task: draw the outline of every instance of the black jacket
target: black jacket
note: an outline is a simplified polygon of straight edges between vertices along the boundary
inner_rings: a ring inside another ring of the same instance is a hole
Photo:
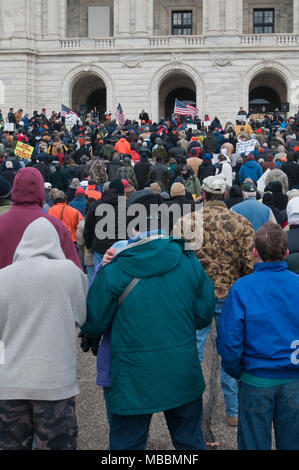
[[[299,167],[297,163],[288,161],[288,162],[283,163],[282,167],[281,168],[283,172],[287,175],[289,184],[289,189],[292,189],[298,185],[299,181]]]
[[[139,190],[144,189],[148,180],[149,171],[152,165],[150,163],[147,159],[141,159],[140,163],[135,164],[134,169],[136,176],[138,184],[138,188]]]
[[[169,211],[169,227],[162,227],[167,233],[171,234],[174,225],[176,224],[177,220],[185,215],[190,212],[194,212],[196,207],[195,203],[193,199],[191,200],[185,196],[175,196],[170,199],[166,201],[165,202],[168,207],[170,207],[174,208],[174,205],[177,205],[179,207],[180,211],[178,209],[178,213]]]
[[[113,158],[107,165],[107,170],[108,180],[111,181],[117,178],[117,172],[120,167],[124,165],[123,164],[119,158]]]
[[[201,164],[198,171],[198,178],[201,184],[202,184],[203,180],[208,177],[210,176],[214,176],[216,172],[216,169],[212,163],[212,161],[210,160],[203,160],[202,166]]]
[[[93,253],[98,252],[96,253],[104,254],[117,241],[126,239],[126,224],[124,224],[124,231],[118,239],[118,220],[125,216],[126,212],[126,198],[114,189],[109,189],[108,191],[103,193],[102,199],[95,202],[89,209],[85,219],[84,238],[87,248],[91,250]],[[96,216],[96,211],[98,206],[103,204],[110,205],[113,210],[113,220],[111,220],[108,212],[106,212],[101,216]],[[100,232],[107,232],[107,237],[100,239],[96,236],[96,226],[98,222],[106,218],[108,221]],[[119,197],[122,197],[122,206],[119,207]],[[113,228],[114,234],[109,233],[109,228]],[[111,222],[110,226],[109,220]]]

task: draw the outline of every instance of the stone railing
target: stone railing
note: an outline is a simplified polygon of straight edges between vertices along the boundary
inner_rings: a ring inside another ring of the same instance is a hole
[[[276,35],[277,44],[280,45],[284,45],[297,44],[299,43],[298,38],[299,37],[295,34],[290,34],[288,35],[282,34],[278,35]]]
[[[202,36],[184,36],[185,44],[185,46],[191,47],[194,46],[203,46],[205,43],[205,38]]]
[[[241,45],[250,46],[275,46],[279,45],[284,46],[291,45],[295,45],[299,44],[298,35],[294,34],[263,34],[261,35],[241,35],[240,37]]]
[[[161,36],[153,37],[149,39],[149,45],[152,47],[166,47],[170,46],[177,47],[196,47],[204,45],[205,41],[203,36],[180,36],[174,35],[176,36]]]
[[[170,40],[170,36],[165,36],[163,37],[154,37],[149,39],[149,45],[155,47],[162,47],[169,46]]]
[[[81,43],[80,39],[67,39],[63,40],[60,40],[60,47],[63,49],[76,48],[80,48]]]
[[[108,47],[108,48],[116,46],[115,45],[115,39],[110,37],[111,38],[103,38],[95,39],[95,47]]]
[[[253,46],[262,44],[261,43],[261,36],[259,35],[243,35],[240,37],[241,41],[241,45]]]
[[[299,35],[293,34],[253,34],[251,35],[237,35],[231,38],[223,36],[216,37],[202,36],[157,36],[146,38],[131,37],[121,38],[108,37],[104,38],[72,38],[59,40],[59,45],[61,49],[82,49],[86,50],[99,49],[109,49],[117,47],[128,47],[128,41],[134,40],[137,49],[146,47],[153,48],[189,48],[210,47],[219,48],[219,40],[227,47],[235,47],[239,45],[250,48],[255,47],[268,47],[299,46]]]

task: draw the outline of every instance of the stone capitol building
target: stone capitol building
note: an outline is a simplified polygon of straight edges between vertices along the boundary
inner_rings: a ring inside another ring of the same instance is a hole
[[[78,111],[96,106],[102,117],[106,111],[114,115],[118,102],[122,105],[126,118],[135,119],[144,108],[153,121],[171,117],[175,98],[196,103],[202,119],[205,114],[224,120],[235,117],[241,105],[247,112],[252,101],[265,99],[273,110],[288,102],[290,116],[299,110],[299,0],[67,0],[0,0],[0,107],[5,118],[10,107],[30,113],[46,108],[49,116],[53,110],[61,111],[61,103]]]

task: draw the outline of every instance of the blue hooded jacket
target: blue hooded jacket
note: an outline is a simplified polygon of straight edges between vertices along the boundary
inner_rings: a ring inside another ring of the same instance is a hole
[[[249,178],[256,182],[260,179],[263,174],[263,170],[261,166],[254,160],[250,160],[252,161],[248,161],[242,165],[240,169],[238,174],[238,178],[241,184],[245,181],[246,178]]]
[[[287,263],[283,262],[269,262],[255,264],[254,273],[237,280],[230,290],[219,320],[218,326],[217,349],[222,358],[222,366],[229,375],[239,379],[243,371],[257,377],[269,379],[299,379],[299,325],[298,308],[299,276],[289,271]]]

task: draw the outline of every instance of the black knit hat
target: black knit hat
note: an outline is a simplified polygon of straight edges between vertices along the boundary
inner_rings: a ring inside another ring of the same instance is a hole
[[[6,199],[10,198],[11,192],[12,192],[12,188],[9,182],[4,177],[0,176],[0,199]]]
[[[121,179],[118,178],[111,181],[109,186],[109,190],[114,189],[112,190],[116,190],[116,192],[120,194],[124,194],[124,185],[121,180]]]

